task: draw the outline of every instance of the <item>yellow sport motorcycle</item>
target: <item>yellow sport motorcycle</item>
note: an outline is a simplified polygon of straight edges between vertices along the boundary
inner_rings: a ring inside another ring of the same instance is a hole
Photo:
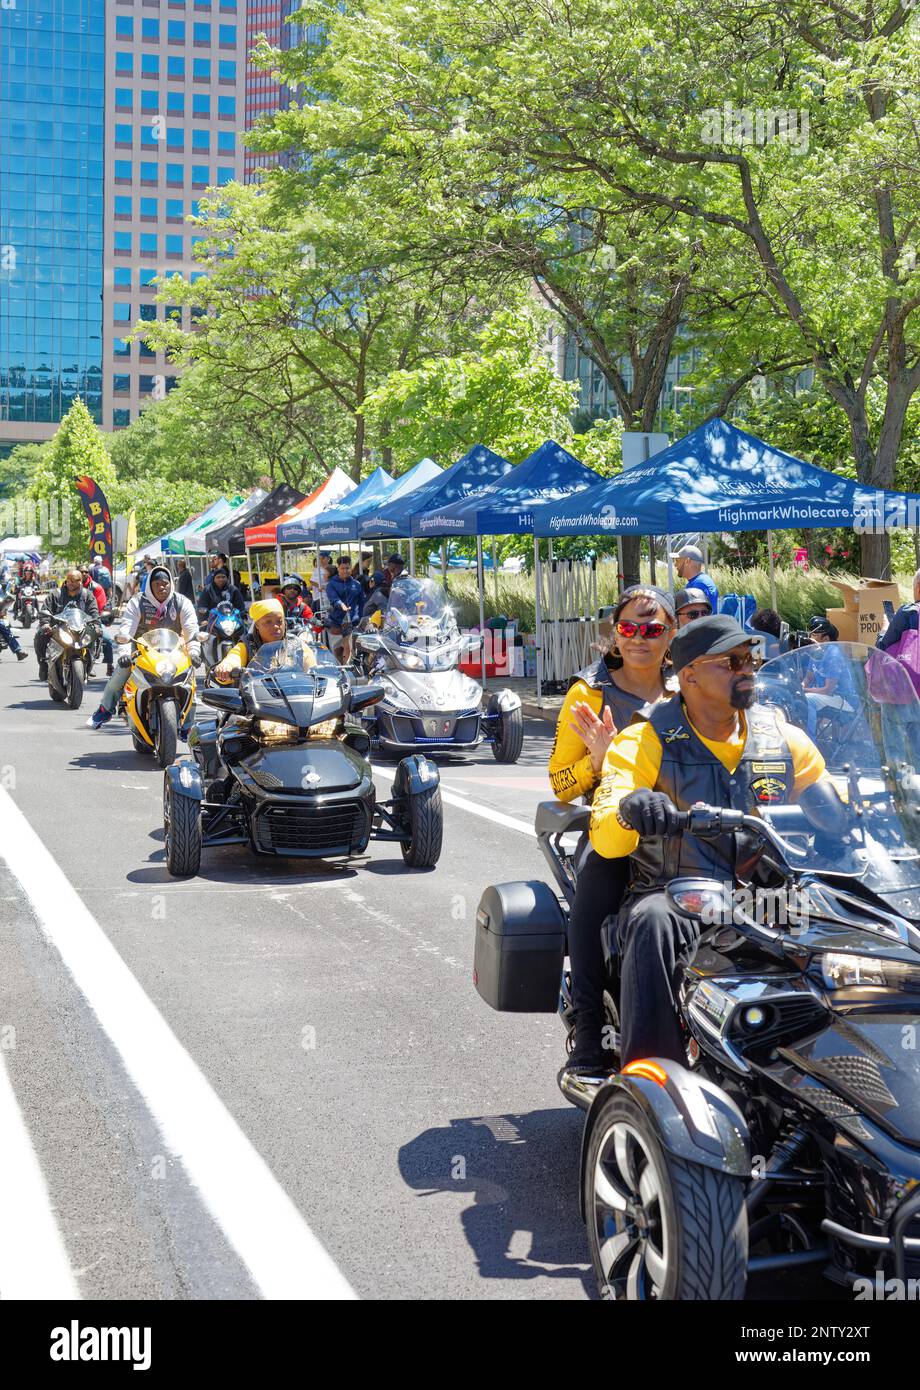
[[[175,760],[180,729],[185,731],[191,723],[196,690],[192,659],[180,635],[171,629],[156,628],[135,639],[132,668],[124,689],[120,706],[137,752],[144,754],[154,753],[158,765],[164,769]]]

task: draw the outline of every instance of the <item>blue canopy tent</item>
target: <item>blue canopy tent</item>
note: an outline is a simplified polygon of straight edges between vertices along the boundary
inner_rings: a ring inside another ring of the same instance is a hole
[[[372,539],[418,537],[417,522],[420,516],[438,508],[445,507],[471,494],[475,488],[496,480],[512,469],[511,463],[484,446],[478,445],[472,448],[456,463],[434,476],[427,482],[397,496],[394,491],[387,503],[359,521],[360,538]]]
[[[342,501],[313,516],[294,519],[279,525],[277,535],[279,546],[299,545],[328,542],[357,540],[357,516],[367,507],[377,506],[392,490],[396,482],[388,472],[378,467]]]
[[[535,537],[595,534],[669,535],[689,531],[714,532],[744,530],[803,529],[840,526],[865,527],[906,525],[909,503],[920,504],[920,495],[874,490],[778,450],[720,418],[714,418],[643,463],[556,504],[539,508],[534,517]],[[767,542],[771,557],[771,586],[775,600],[771,544]]]
[[[548,440],[518,465],[470,495],[446,506],[435,504],[417,518],[417,535],[491,535],[530,534],[533,529],[533,509],[603,482],[602,478],[554,441]]]

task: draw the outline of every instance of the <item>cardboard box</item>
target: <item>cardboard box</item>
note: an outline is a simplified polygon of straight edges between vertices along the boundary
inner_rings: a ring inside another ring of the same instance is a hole
[[[839,640],[843,642],[854,642],[858,640],[858,611],[850,611],[844,609],[826,609],[826,618],[838,629]]]
[[[840,640],[862,642],[868,645],[874,645],[877,635],[888,624],[883,604],[888,600],[896,611],[902,602],[899,586],[895,583],[873,579],[865,579],[854,585],[838,581],[831,581],[844,598],[844,609],[828,610],[828,616],[840,629]],[[844,625],[851,634],[847,637],[836,618],[831,614],[842,614],[851,620]]]

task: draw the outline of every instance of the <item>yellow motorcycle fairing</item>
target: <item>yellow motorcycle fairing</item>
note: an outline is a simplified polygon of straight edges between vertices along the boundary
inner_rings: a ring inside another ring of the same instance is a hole
[[[187,721],[195,699],[196,686],[191,660],[180,636],[171,629],[153,629],[145,635],[136,638],[137,652],[122,696],[126,721],[144,742],[153,747],[154,739],[141,713],[141,693],[160,687],[158,676],[165,662],[175,668],[175,674],[170,679],[174,686],[187,685],[187,697],[179,708],[179,725]]]

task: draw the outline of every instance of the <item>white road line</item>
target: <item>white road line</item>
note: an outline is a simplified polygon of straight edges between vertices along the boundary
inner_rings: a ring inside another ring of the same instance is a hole
[[[460,796],[455,792],[448,791],[445,784],[441,782],[441,795],[444,802],[461,808],[470,813],[474,814],[510,829],[535,837],[537,832],[531,824],[469,799],[467,795]],[[373,764],[373,775],[378,775],[393,781],[396,769]]]
[[[10,869],[29,898],[46,938],[52,943],[119,1054],[132,1081],[144,1099],[168,1149],[183,1164],[190,1181],[266,1299],[354,1299],[354,1292],[267,1166],[156,1009],[7,791],[0,787],[0,847]]]
[[[16,1101],[3,1058],[0,1052],[0,1249],[0,1296],[5,1300],[71,1300],[81,1296],[72,1272],[66,1250],[55,1221],[51,1201],[36,1154]]]

